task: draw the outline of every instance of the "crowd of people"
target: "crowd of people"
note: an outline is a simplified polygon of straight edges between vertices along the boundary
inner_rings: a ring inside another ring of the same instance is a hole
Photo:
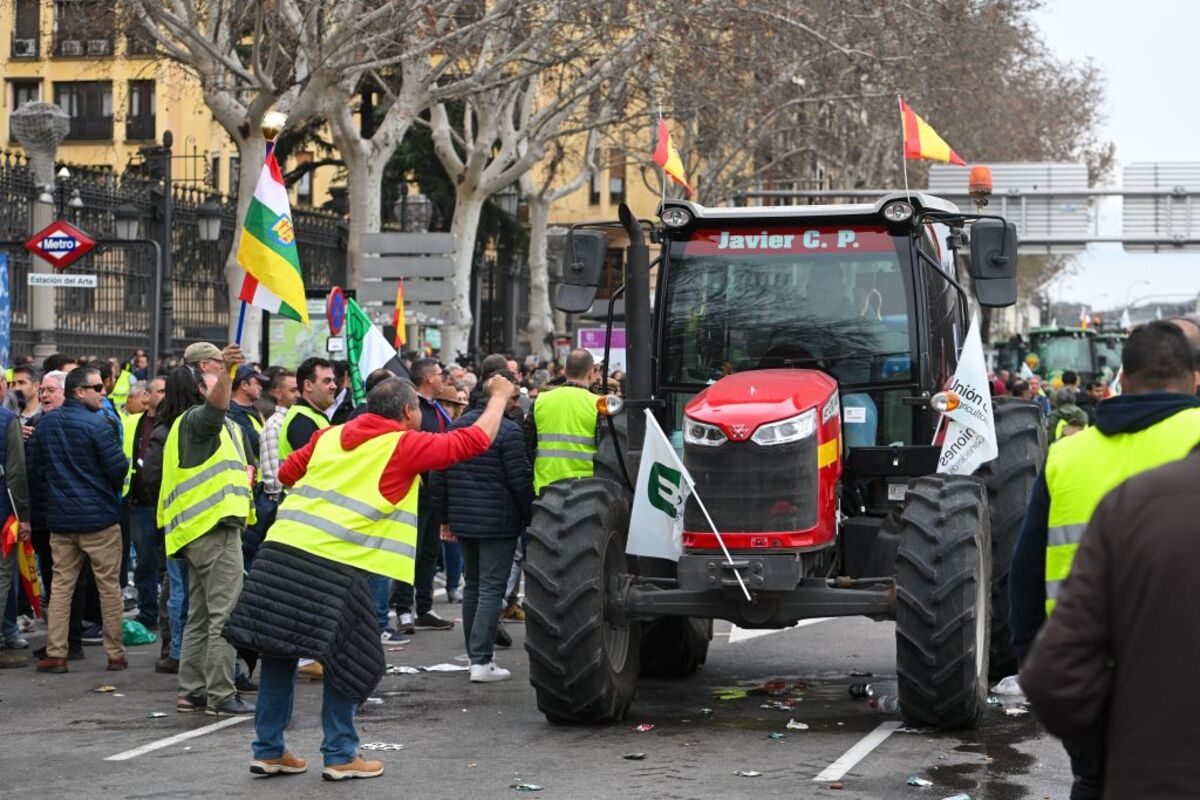
[[[519,597],[524,535],[538,486],[591,471],[596,415],[594,390],[619,390],[620,374],[604,381],[587,350],[572,351],[561,366],[495,354],[474,365],[445,364],[414,354],[366,376],[357,402],[348,364],[314,357],[292,367],[246,364],[239,347],[198,342],[187,347],[177,365],[153,376],[141,350],[126,362],[50,356],[38,367],[21,358],[0,383],[1,518],[16,519],[19,539],[32,541],[41,577],[47,644],[30,655],[26,634],[41,624],[20,588],[13,554],[0,560],[0,617],[4,622],[0,669],[34,664],[40,673],[63,673],[94,644],[103,645],[109,671],[129,668],[124,641],[131,622],[158,634],[161,650],[154,670],[178,677],[177,712],[256,716],[253,771],[262,774],[304,771],[304,760],[285,752],[283,739],[297,673],[325,681],[323,776],[332,780],[381,774],[382,764],[359,757],[352,715],[382,677],[382,646],[457,627],[433,609],[439,574],[447,602],[462,604],[462,631],[472,683],[491,683],[512,677],[495,659],[495,649],[513,645],[501,621],[524,619]]]

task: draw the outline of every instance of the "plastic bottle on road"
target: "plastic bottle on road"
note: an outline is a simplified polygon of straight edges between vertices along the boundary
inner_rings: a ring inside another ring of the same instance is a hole
[[[873,698],[870,702],[870,706],[881,712],[890,714],[899,712],[899,704],[898,697],[891,695],[882,695]]]

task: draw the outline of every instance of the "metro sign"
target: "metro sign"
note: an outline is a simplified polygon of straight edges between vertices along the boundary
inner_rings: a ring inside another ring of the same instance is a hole
[[[31,252],[47,261],[53,268],[62,270],[95,248],[96,242],[79,229],[64,220],[57,220],[25,242],[25,247]]]

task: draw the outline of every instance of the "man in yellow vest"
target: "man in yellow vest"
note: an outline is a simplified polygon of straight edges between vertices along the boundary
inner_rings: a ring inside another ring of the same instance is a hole
[[[533,407],[528,435],[532,446],[535,494],[539,494],[546,485],[562,480],[589,477],[594,474],[593,459],[596,453],[597,397],[588,389],[597,376],[597,369],[590,351],[575,348],[567,357],[565,367],[566,383],[557,387],[547,387],[539,395]]]
[[[226,418],[231,394],[231,371],[244,360],[239,345],[228,345],[220,354],[224,368],[216,374],[203,402],[195,393],[192,407],[177,416],[171,424],[162,455],[162,478],[157,508],[157,524],[164,529],[166,556],[184,560],[188,570],[188,611],[179,663],[179,690],[177,712],[203,711],[211,716],[253,714],[254,706],[243,701],[234,686],[235,651],[219,634],[237,600],[243,582],[242,530],[255,519],[247,444],[239,427]],[[194,376],[186,366],[168,376],[167,399],[176,396],[171,383]]]
[[[159,627],[159,592],[161,576],[165,569],[165,558],[160,552],[163,546],[156,522],[158,497],[157,488],[144,479],[142,467],[149,450],[156,410],[165,393],[165,378],[158,377],[148,382],[138,382],[148,387],[144,392],[145,410],[127,416],[123,428],[123,450],[129,465],[124,484],[124,512],[136,554],[134,569],[134,582],[137,592],[138,613],[136,620],[151,630]],[[164,638],[169,640],[169,627]]]
[[[1122,355],[1124,394],[1104,401],[1096,407],[1096,424],[1051,446],[1044,471],[1033,488],[1024,525],[1014,551],[1010,574],[1010,626],[1017,657],[1023,661],[1047,616],[1052,613],[1082,536],[1097,505],[1109,491],[1132,476],[1187,456],[1200,442],[1200,400],[1196,396],[1195,355],[1181,330],[1167,321],[1155,321],[1133,330],[1125,344]],[[1085,748],[1066,742],[1075,778],[1072,800],[1103,796],[1103,763]]]
[[[278,511],[277,518],[255,560],[244,591],[224,633],[231,642],[262,654],[251,773],[269,775],[305,772],[306,760],[286,751],[283,732],[290,721],[298,658],[314,658],[324,666],[322,776],[329,780],[377,777],[385,765],[359,757],[354,719],[355,707],[371,695],[387,668],[368,582],[371,573],[412,583],[417,542],[417,507],[421,473],[439,470],[484,453],[495,438],[508,401],[517,389],[500,376],[487,383],[488,406],[474,425],[443,434],[422,432],[420,403],[413,383],[396,377],[382,381],[367,394],[367,412],[344,424],[324,429],[283,464],[278,478],[290,489]]]
[[[250,445],[250,450],[256,466],[259,458],[260,438],[264,428],[262,417],[255,404],[261,396],[264,385],[269,379],[250,365],[243,365],[237,369],[233,381],[233,391],[229,413],[230,418],[241,427]]]
[[[304,447],[316,432],[330,426],[324,412],[333,404],[336,386],[332,365],[328,360],[317,357],[310,357],[300,364],[296,372],[296,381],[301,397],[287,409],[282,425],[279,440],[279,460],[281,465],[291,453]]]

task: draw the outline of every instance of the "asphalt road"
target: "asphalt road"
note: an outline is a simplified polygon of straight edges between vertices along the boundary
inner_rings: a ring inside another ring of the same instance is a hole
[[[684,681],[644,681],[626,722],[602,727],[553,727],[536,711],[523,645],[523,625],[507,625],[517,644],[497,659],[515,673],[510,683],[472,686],[463,672],[387,676],[357,720],[362,741],[405,745],[401,751],[366,753],[384,761],[388,771],[379,779],[332,784],[320,780],[320,684],[300,682],[288,748],[311,759],[309,774],[256,779],[247,772],[252,721],[234,722],[214,731],[215,717],[174,712],[174,678],[152,672],[159,645],[130,648],[130,670],[106,673],[103,649],[95,646],[65,675],[41,675],[32,669],[0,671],[0,797],[301,798],[351,793],[362,798],[507,798],[521,795],[512,785],[526,783],[544,787],[533,796],[549,798],[709,798],[716,797],[947,798],[963,792],[975,800],[1067,798],[1070,774],[1063,751],[1029,715],[1011,716],[992,706],[978,731],[948,733],[898,731],[899,720],[849,696],[849,684],[869,680],[878,692],[895,691],[893,625],[849,618],[749,638],[719,622],[706,666]],[[390,664],[416,666],[462,662],[461,632],[418,632],[404,649],[386,652]],[[875,740],[878,744],[835,779],[830,768],[849,751],[859,753]],[[758,696],[752,690],[776,679],[788,682],[788,696]],[[190,731],[199,734],[131,757],[128,753]],[[927,789],[907,785],[910,775],[933,781]],[[456,617],[458,606],[438,605],[443,616]],[[791,719],[809,726],[806,731],[786,728]],[[632,729],[643,722],[655,727],[644,734]],[[101,685],[114,685],[114,693],[94,692]],[[786,700],[792,708],[762,708]],[[624,759],[630,753],[645,753],[643,760]]]

